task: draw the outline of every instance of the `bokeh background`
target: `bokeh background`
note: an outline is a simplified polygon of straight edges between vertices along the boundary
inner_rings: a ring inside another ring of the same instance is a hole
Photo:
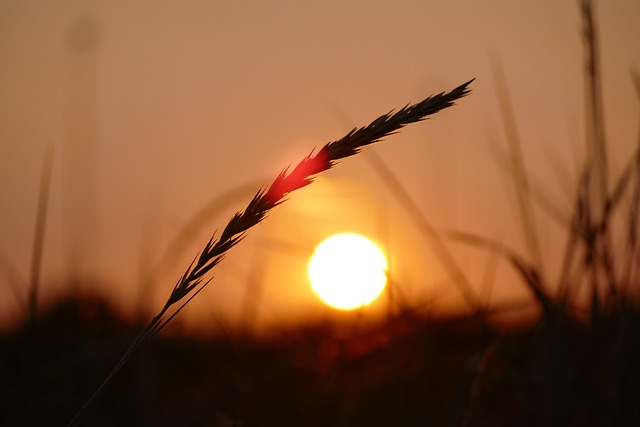
[[[282,169],[318,147],[387,112],[474,79],[472,94],[455,106],[370,148],[391,170],[434,228],[468,231],[496,239],[526,254],[507,164],[498,82],[505,81],[534,187],[567,215],[584,151],[584,58],[579,9],[576,1],[336,1],[314,2],[272,1],[5,1],[0,2],[0,113],[0,321],[5,329],[25,317],[42,164],[48,146],[54,151],[41,277],[41,305],[65,294],[99,294],[111,300],[124,313],[152,314],[159,309],[178,277],[207,239]],[[465,310],[461,298],[409,215],[364,153],[339,165],[277,210],[216,268],[215,279],[180,317],[189,326],[205,329],[251,321],[252,327],[328,314],[309,291],[303,270],[314,245],[333,231],[360,231],[374,238],[393,257],[391,274],[405,304],[444,310]],[[640,62],[640,2],[617,0],[596,5],[611,170],[619,170],[637,140],[639,108],[629,71]],[[509,266],[482,250],[452,243],[450,249],[487,305],[528,298]],[[547,271],[553,278],[566,232],[536,209]]]

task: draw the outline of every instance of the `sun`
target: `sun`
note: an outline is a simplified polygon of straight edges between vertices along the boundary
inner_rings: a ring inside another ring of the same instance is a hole
[[[364,306],[375,300],[380,294],[384,288],[387,280],[387,261],[383,253],[372,241],[361,235],[352,233],[335,234],[321,242],[316,248],[308,263],[308,274],[312,289],[324,303],[332,307],[343,310],[349,310]]]

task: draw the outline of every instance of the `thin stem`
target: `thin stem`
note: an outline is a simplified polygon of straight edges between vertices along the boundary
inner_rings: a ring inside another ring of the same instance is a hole
[[[367,126],[359,128],[355,128],[342,138],[326,144],[319,150],[311,153],[292,169],[284,169],[276,178],[269,187],[258,190],[243,212],[239,211],[233,216],[217,239],[213,236],[192,262],[174,287],[161,311],[132,343],[120,360],[98,388],[70,422],[69,426],[73,425],[79,417],[91,404],[106,385],[136,352],[163,328],[211,281],[204,278],[226,255],[228,251],[240,242],[250,228],[264,220],[270,210],[282,203],[290,193],[311,183],[316,175],[331,168],[343,159],[358,154],[362,147],[378,142],[409,124],[424,120],[428,116],[454,105],[455,101],[469,94],[471,80],[448,92],[444,92],[427,98],[420,103],[406,106],[394,113],[390,112],[379,117]],[[170,312],[173,306],[183,300],[185,301],[165,319],[164,315]]]

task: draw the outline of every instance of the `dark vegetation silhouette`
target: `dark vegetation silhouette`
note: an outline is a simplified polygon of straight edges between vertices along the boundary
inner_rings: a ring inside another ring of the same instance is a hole
[[[640,426],[640,310],[637,303],[640,286],[640,250],[638,242],[640,199],[640,139],[617,177],[607,166],[596,27],[590,0],[580,2],[583,21],[588,109],[586,156],[575,191],[571,218],[560,218],[568,234],[560,277],[556,282],[549,279],[543,263],[532,205],[545,203],[537,198],[522,153],[504,78],[497,64],[496,75],[508,142],[510,164],[528,254],[520,254],[501,243],[475,234],[457,231],[439,232],[424,216],[381,158],[368,151],[366,157],[432,247],[471,309],[470,314],[442,318],[406,306],[374,326],[330,321],[281,329],[280,333],[260,338],[232,335],[206,339],[158,333],[208,282],[208,273],[244,235],[293,191],[310,183],[313,176],[333,166],[337,160],[359,153],[360,148],[448,106],[468,92],[468,84],[382,117],[309,155],[295,168],[283,171],[269,187],[258,192],[245,209],[234,216],[217,239],[212,238],[175,285],[164,307],[146,326],[125,319],[99,295],[70,296],[38,314],[32,302],[26,325],[0,338],[0,425],[64,425],[74,418],[76,425],[230,426],[235,425],[373,426],[380,425],[426,426],[539,425]],[[461,241],[505,258],[519,274],[541,312],[534,322],[500,326],[490,321],[498,308],[482,307],[473,294],[471,285],[447,248],[447,240]],[[39,263],[42,240],[36,236],[30,298],[37,300]],[[36,235],[41,235],[46,215],[46,196],[41,197]],[[589,290],[589,303],[581,306],[576,299],[581,287]],[[631,74],[640,100],[640,77],[636,71]],[[47,194],[47,166],[43,167],[43,194]]]

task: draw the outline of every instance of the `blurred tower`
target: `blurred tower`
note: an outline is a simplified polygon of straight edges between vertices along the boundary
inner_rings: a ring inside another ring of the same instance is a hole
[[[99,22],[93,16],[78,18],[71,26],[66,39],[68,50],[66,93],[67,143],[64,169],[67,193],[66,207],[67,231],[69,245],[68,254],[68,276],[76,285],[91,280],[91,276],[96,267],[98,245],[98,158],[96,145],[98,82],[98,50],[100,35]]]

